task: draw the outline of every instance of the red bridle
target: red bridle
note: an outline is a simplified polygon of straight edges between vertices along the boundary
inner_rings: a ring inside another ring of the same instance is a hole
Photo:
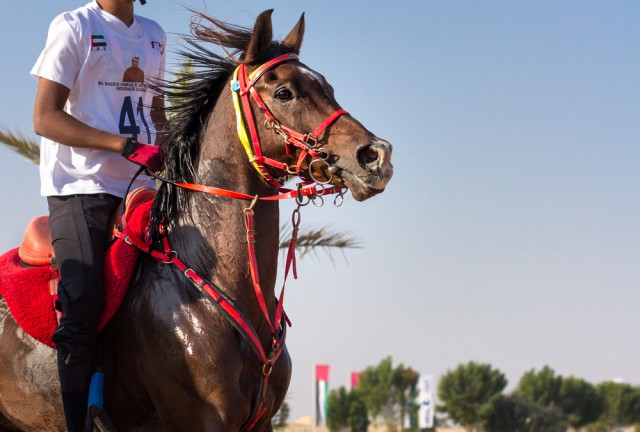
[[[241,64],[233,75],[236,79],[231,82],[232,91],[239,96],[241,103],[241,112],[237,112],[239,122],[243,119],[249,129],[251,149],[254,155],[252,159],[261,175],[274,187],[281,188],[283,183],[271,175],[268,170],[267,165],[283,171],[289,174],[296,174],[300,176],[301,166],[308,156],[325,160],[328,156],[328,152],[319,145],[318,138],[325,130],[347,112],[342,109],[338,109],[326,118],[311,133],[302,133],[281,123],[270,111],[255,88],[257,81],[270,69],[286,61],[298,60],[298,56],[292,53],[279,56],[265,63],[249,74],[245,64]],[[294,146],[301,150],[296,164],[295,171],[291,171],[290,167],[283,163],[264,156],[257,128],[257,123],[251,108],[251,97],[255,102],[266,119],[265,125],[283,138],[287,154],[291,154]],[[249,143],[243,142],[245,149]],[[239,125],[239,132],[243,126]],[[240,107],[236,106],[237,111]],[[316,179],[312,179],[319,183]]]
[[[274,117],[255,88],[255,84],[266,71],[285,61],[298,60],[297,54],[285,54],[268,61],[249,74],[245,64],[241,64],[235,71],[231,86],[238,124],[239,137],[254,167],[267,182],[278,190],[278,194],[256,198],[260,200],[269,201],[291,198],[296,198],[300,204],[304,197],[319,197],[337,193],[336,206],[343,201],[344,189],[339,186],[324,187],[331,179],[321,181],[313,177],[311,170],[309,170],[310,179],[303,178],[300,173],[302,164],[310,155],[313,159],[309,163],[309,167],[318,162],[326,163],[329,154],[327,150],[321,147],[318,139],[325,130],[347,112],[342,109],[336,110],[317,126],[312,132],[305,134],[284,125]],[[294,172],[285,163],[266,157],[263,153],[255,117],[251,105],[252,97],[265,117],[265,126],[283,138],[287,154],[291,154],[294,147],[301,150]],[[252,201],[256,197],[242,193],[194,183],[173,182],[151,173],[153,177],[181,188],[214,195]],[[277,179],[270,174],[267,165],[292,174],[298,175],[302,180],[294,190],[285,188],[281,179]],[[246,135],[245,124],[249,131],[249,136]]]

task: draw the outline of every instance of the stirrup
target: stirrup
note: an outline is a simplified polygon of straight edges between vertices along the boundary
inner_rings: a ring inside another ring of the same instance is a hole
[[[104,409],[103,395],[104,375],[99,369],[95,372],[94,372],[91,378],[88,402],[87,415],[85,425],[84,432],[118,432]]]
[[[85,425],[85,432],[117,432],[117,430],[106,412],[102,407],[93,406],[88,409],[87,416],[87,421]]]

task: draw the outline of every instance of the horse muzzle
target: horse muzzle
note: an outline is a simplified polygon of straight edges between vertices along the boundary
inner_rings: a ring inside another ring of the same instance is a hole
[[[343,182],[350,190],[354,198],[358,201],[363,201],[384,191],[386,187],[393,175],[393,167],[391,163],[392,145],[385,140],[374,138],[367,143],[359,147],[356,151],[355,161],[351,163],[339,160],[329,168],[329,171]]]

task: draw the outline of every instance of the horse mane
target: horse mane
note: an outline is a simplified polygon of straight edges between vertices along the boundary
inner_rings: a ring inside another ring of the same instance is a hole
[[[172,182],[195,183],[202,129],[233,71],[243,60],[254,30],[220,21],[195,10],[190,10],[195,14],[190,26],[190,34],[182,36],[188,47],[177,51],[180,61],[181,69],[174,74],[175,78],[171,81],[165,81],[152,87],[161,94],[168,103],[165,109],[168,119],[168,136],[162,145],[165,157],[164,178]],[[151,212],[151,236],[154,241],[159,240],[172,225],[180,214],[189,213],[188,191],[163,181],[158,190]],[[287,46],[272,41],[271,48],[254,62],[260,62],[277,54],[287,51]],[[223,50],[218,54],[204,44]]]

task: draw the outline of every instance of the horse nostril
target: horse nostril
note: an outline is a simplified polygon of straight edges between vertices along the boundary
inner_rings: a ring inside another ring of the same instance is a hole
[[[379,154],[374,145],[370,145],[363,148],[360,152],[360,160],[363,165],[368,165],[378,160]]]

